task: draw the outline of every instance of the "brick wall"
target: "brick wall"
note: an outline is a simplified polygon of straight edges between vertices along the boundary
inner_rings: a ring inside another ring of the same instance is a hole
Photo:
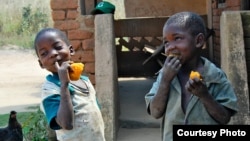
[[[51,0],[51,12],[52,18],[54,22],[54,27],[59,29],[63,31],[67,34],[70,41],[76,51],[75,55],[72,60],[78,62],[83,62],[85,65],[85,72],[90,78],[91,82],[95,85],[95,66],[94,59],[95,61],[94,54],[94,16],[90,15],[81,15],[80,0]],[[218,2],[222,0],[211,0],[212,2],[211,15],[212,13],[212,27],[215,31],[215,35],[213,37],[213,58],[211,58],[216,65],[220,66],[220,52],[221,54],[220,45],[220,17],[223,11],[237,11],[241,10],[242,0],[226,0],[222,3]],[[90,9],[87,4],[87,9]],[[89,4],[90,6],[94,4]]]
[[[241,8],[241,0],[225,0],[225,2],[223,3],[219,3],[219,0],[212,0],[212,27],[215,31],[215,36],[213,36],[213,60],[216,65],[220,66],[220,57],[221,49],[220,51],[221,46],[220,41],[220,17],[223,11],[239,11]]]
[[[77,53],[73,56],[72,60],[76,62],[81,62],[85,64],[85,69],[84,73],[89,76],[89,77],[94,86],[95,84],[95,65],[94,60],[95,62],[94,51],[94,17],[91,15],[84,15],[86,16],[81,15],[80,2],[80,0],[52,0],[50,1],[52,20],[53,18],[54,23],[54,27],[59,29],[65,32],[69,39],[72,45],[76,52]]]
[[[51,0],[50,5],[51,3],[51,12],[52,18],[54,22],[54,27],[59,29],[63,31],[67,34],[70,41],[76,51],[74,58],[73,56],[73,61],[82,62],[85,64],[85,72],[90,78],[91,82],[95,85],[95,80],[94,45],[94,16],[90,15],[81,15],[80,0]],[[220,17],[222,12],[228,10],[233,11],[237,11],[241,9],[241,0],[225,0],[224,3],[219,3],[220,0],[211,0],[212,2],[211,15],[212,13],[212,27],[215,31],[215,35],[213,37],[213,58],[211,58],[216,65],[220,66],[220,52],[221,54],[220,45]],[[87,4],[87,9],[90,9]],[[89,4],[90,6],[94,4]]]

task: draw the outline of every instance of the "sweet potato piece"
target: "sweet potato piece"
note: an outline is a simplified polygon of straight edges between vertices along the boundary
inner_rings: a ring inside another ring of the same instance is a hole
[[[80,77],[84,69],[84,64],[82,63],[72,63],[71,66],[71,71],[69,72],[69,76],[71,80],[75,81],[79,79],[80,79]]]
[[[179,59],[180,55],[180,54],[175,53],[171,53],[166,56],[173,57],[178,57]]]
[[[200,73],[196,71],[191,71],[190,75],[190,79],[199,78],[201,80],[202,79]]]

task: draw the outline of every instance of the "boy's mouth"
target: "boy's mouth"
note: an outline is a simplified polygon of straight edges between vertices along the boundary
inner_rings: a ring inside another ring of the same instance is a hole
[[[180,53],[168,53],[167,56],[170,57],[180,57]]]

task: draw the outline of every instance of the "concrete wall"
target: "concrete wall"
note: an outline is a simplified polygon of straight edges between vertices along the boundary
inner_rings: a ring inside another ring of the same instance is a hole
[[[250,124],[250,118],[249,99],[248,78],[247,76],[246,55],[244,43],[244,36],[242,23],[242,19],[241,14],[244,12],[235,11],[223,11],[220,20],[221,24],[220,28],[221,30],[220,34],[221,40],[221,50],[223,50],[223,52],[221,52],[221,67],[226,73],[233,86],[238,99],[239,111],[233,118],[231,122],[233,124]],[[245,12],[249,15],[250,15],[250,12]]]
[[[101,110],[103,114],[103,118],[105,122],[105,136],[107,141],[115,141],[116,139],[118,127],[118,119],[119,115],[118,114],[119,110],[118,85],[118,80],[116,54],[116,50],[114,32],[114,21],[112,14],[104,14],[102,15],[97,15],[95,18],[95,54],[96,58],[95,61],[96,87],[96,91],[99,95],[100,102],[102,106]]]

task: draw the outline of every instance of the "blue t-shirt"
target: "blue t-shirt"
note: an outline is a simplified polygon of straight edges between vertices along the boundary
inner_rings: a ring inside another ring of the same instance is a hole
[[[76,86],[72,83],[69,83],[69,89],[72,102],[74,111],[74,122],[72,130],[67,130],[63,129],[57,124],[55,120],[60,103],[60,83],[59,79],[57,75],[48,75],[44,84],[42,88],[42,99],[41,108],[45,115],[48,121],[50,128],[54,129],[57,135],[57,139],[60,140],[67,141],[65,140],[84,139],[90,141],[96,140],[97,141],[105,141],[104,134],[104,124],[103,120],[96,97],[96,93],[92,84],[89,79],[85,76],[81,76],[81,78],[77,81],[82,81],[87,85],[86,89],[80,88]]]
[[[192,95],[191,97],[185,113],[183,112],[181,104],[181,86],[179,81],[176,76],[171,82],[168,100],[162,124],[162,137],[163,141],[172,141],[173,137],[172,132],[172,128],[174,124],[204,124],[202,125],[211,124],[218,124],[209,114],[203,104],[196,95]],[[237,98],[233,89],[231,85],[224,72],[220,69],[215,66],[215,65],[205,58],[202,57],[204,64],[204,71],[200,72],[205,82],[210,94],[212,95],[214,99],[222,105],[230,109],[236,113],[238,110],[237,102]],[[162,76],[162,70],[160,72],[150,91],[146,94],[145,99],[147,108],[149,111],[149,104],[151,100],[157,92],[159,87]]]

